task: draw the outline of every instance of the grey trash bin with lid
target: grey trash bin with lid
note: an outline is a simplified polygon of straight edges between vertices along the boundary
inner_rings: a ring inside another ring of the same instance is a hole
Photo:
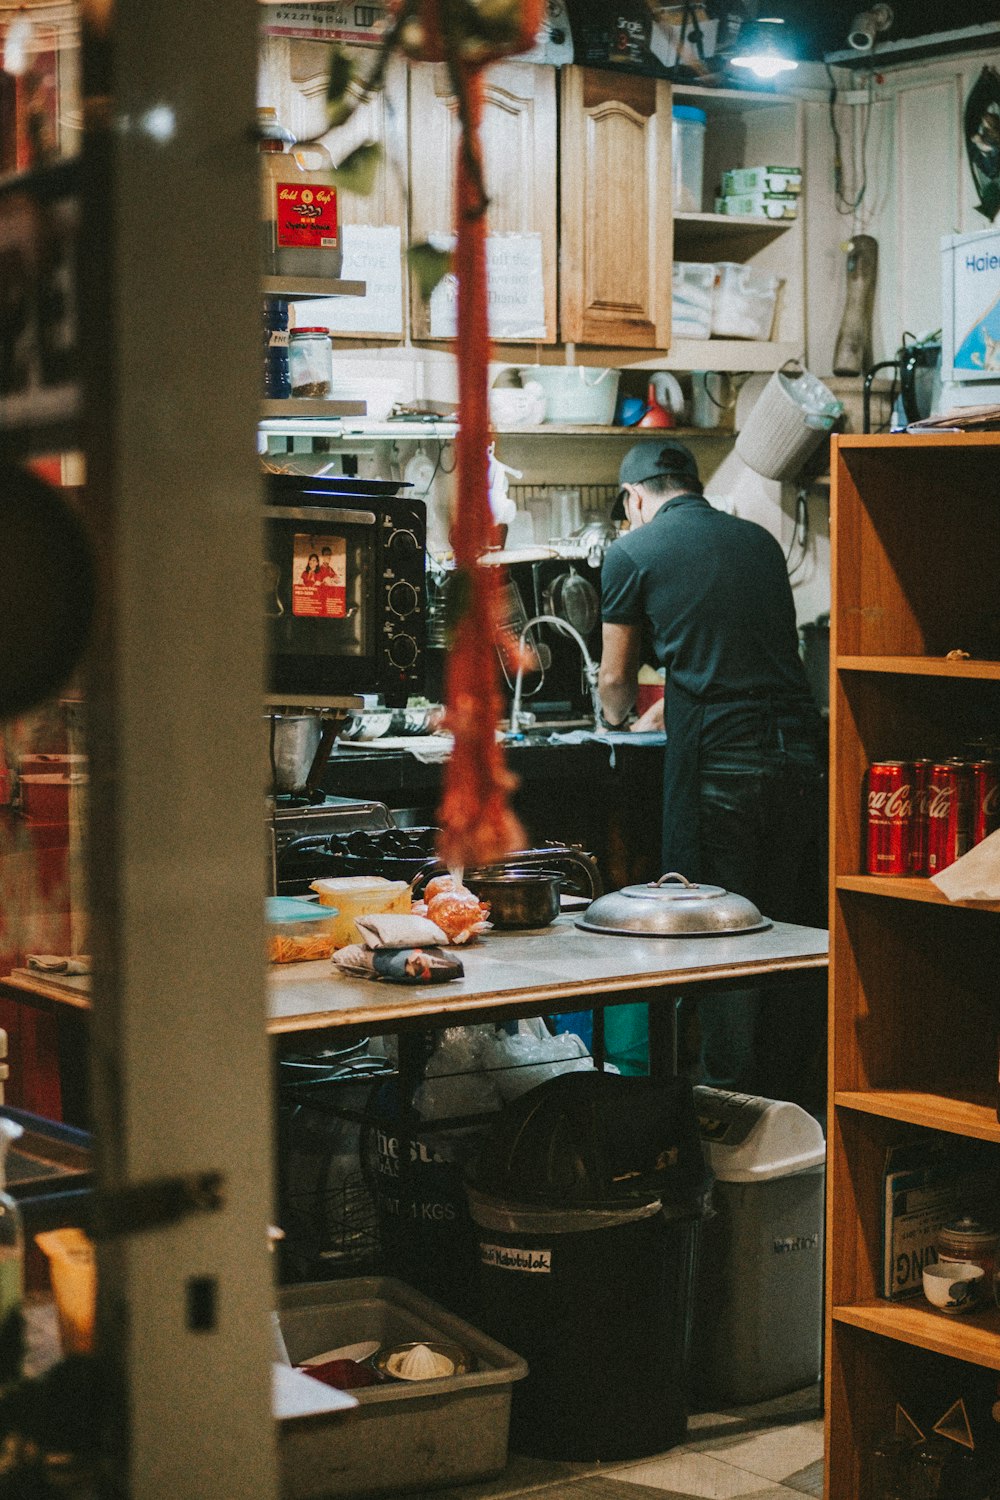
[[[641,1457],[673,1447],[687,1436],[686,1374],[698,1238],[709,1187],[690,1085],[684,1079],[666,1082],[593,1072],[568,1074],[546,1082],[506,1107],[492,1128],[467,1191],[479,1237],[482,1328],[526,1358],[530,1372],[514,1394],[511,1428],[512,1451],[550,1458],[605,1461]]]
[[[822,1338],[825,1141],[819,1121],[795,1104],[697,1086],[693,1092],[702,1135],[714,1176],[713,1203],[716,1213],[703,1234],[698,1275],[691,1364],[691,1389],[700,1406],[752,1404],[801,1388],[820,1379]]]

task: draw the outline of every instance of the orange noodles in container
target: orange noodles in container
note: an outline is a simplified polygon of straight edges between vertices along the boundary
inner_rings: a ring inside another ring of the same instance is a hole
[[[405,0],[396,11],[401,45],[409,55],[425,61],[446,61],[458,99],[461,128],[457,165],[455,270],[458,278],[457,344],[460,428],[456,442],[457,498],[451,533],[456,570],[455,606],[446,676],[447,726],[454,736],[454,748],[446,769],[439,815],[441,857],[448,866],[485,865],[524,843],[523,834],[507,799],[514,783],[496,734],[502,703],[498,680],[499,596],[495,569],[480,567],[479,559],[492,540],[493,523],[488,496],[488,334],[485,239],[487,201],[483,181],[479,130],[482,108],[482,70],[490,60],[529,49],[543,19],[541,0],[510,0],[487,8],[462,0]]]

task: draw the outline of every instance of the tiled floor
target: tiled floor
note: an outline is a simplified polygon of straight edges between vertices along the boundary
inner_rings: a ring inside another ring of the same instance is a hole
[[[436,1493],[437,1500],[503,1500],[509,1496],[537,1495],[537,1500],[795,1500],[803,1495],[823,1497],[823,1427],[819,1386],[813,1387],[754,1406],[691,1416],[687,1442],[658,1457],[607,1464],[573,1464],[512,1456],[502,1476],[482,1484]]]

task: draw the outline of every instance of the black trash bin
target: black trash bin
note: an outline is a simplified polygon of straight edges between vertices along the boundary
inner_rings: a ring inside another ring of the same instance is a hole
[[[478,1228],[483,1328],[527,1359],[530,1373],[513,1393],[511,1449],[534,1456],[581,1461],[634,1459],[671,1448],[687,1436],[686,1376],[699,1231],[710,1191],[690,1085],[685,1080],[659,1081],[594,1072],[566,1074],[539,1086],[505,1109],[487,1139],[468,1190],[472,1216]]]

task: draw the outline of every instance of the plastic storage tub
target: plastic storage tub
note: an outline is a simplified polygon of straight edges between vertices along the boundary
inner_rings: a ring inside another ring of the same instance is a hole
[[[370,913],[409,913],[412,905],[411,889],[408,882],[376,876],[321,877],[311,883],[311,889],[319,894],[320,905],[337,908],[337,918],[333,928],[333,947],[338,948],[360,940],[355,924],[356,917]]]
[[[705,111],[691,106],[675,105],[672,110],[672,165],[673,207],[675,212],[697,213],[702,212],[704,147],[707,115]]]
[[[334,935],[338,914],[338,909],[300,898],[275,896],[266,898],[265,912],[267,921],[269,960],[275,964],[329,958],[334,949]]]
[[[675,261],[672,268],[672,333],[675,338],[708,339],[711,334],[712,312],[716,267],[714,263],[695,263]]]
[[[617,369],[579,366],[562,367],[552,366],[533,366],[521,370],[522,385],[531,380],[541,386],[546,398],[546,422],[579,425],[611,425],[615,411],[620,373]]]
[[[712,1197],[716,1215],[704,1225],[697,1288],[691,1367],[693,1392],[704,1406],[753,1404],[814,1383],[820,1376],[823,1296],[823,1214],[825,1141],[818,1121],[794,1104],[700,1087],[694,1093],[705,1147],[716,1179]]]
[[[746,264],[725,262],[717,264],[711,323],[712,337],[741,338],[756,340],[769,340],[773,325],[780,279],[771,273]]]
[[[292,1363],[325,1351],[373,1339],[383,1347],[421,1338],[456,1342],[473,1355],[477,1367],[467,1374],[426,1382],[402,1382],[356,1389],[358,1408],[347,1417],[322,1415],[279,1425],[279,1453],[285,1500],[311,1500],[319,1496],[363,1495],[468,1482],[499,1474],[506,1465],[512,1386],[528,1373],[525,1361],[403,1283],[389,1278],[357,1278],[281,1288],[278,1317]]]

